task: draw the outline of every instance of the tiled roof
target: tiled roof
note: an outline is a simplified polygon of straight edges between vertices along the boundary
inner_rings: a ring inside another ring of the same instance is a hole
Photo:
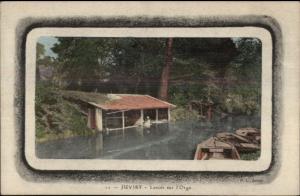
[[[148,95],[132,94],[108,94],[92,93],[77,91],[64,91],[64,96],[68,95],[70,98],[70,96],[74,99],[80,99],[80,100],[91,104],[97,107],[101,108],[105,110],[122,110],[143,109],[166,108],[174,107],[176,106],[172,104],[158,99]]]
[[[125,94],[127,95],[120,95],[120,94],[116,96],[118,96],[121,98],[117,99],[111,101],[104,104],[100,104],[99,106],[104,109],[109,110],[123,110],[138,109],[142,109],[161,108],[167,108],[175,106],[169,103],[155,98],[148,95],[131,95]]]

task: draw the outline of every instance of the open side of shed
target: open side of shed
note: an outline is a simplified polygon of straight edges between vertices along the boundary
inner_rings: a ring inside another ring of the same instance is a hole
[[[87,126],[92,129],[95,129],[99,131],[106,130],[106,131],[117,130],[141,126],[150,126],[151,124],[166,123],[171,120],[171,116],[170,109],[176,106],[169,103],[155,98],[148,95],[124,94],[101,94],[101,96],[106,96],[106,98],[100,97],[102,99],[98,99],[93,92],[94,99],[92,100],[90,99],[80,100],[88,104],[87,111],[88,120],[87,122]],[[87,99],[89,93],[84,93]]]

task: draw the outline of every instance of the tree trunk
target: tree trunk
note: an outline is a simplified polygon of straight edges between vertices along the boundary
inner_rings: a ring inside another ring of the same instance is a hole
[[[212,106],[210,105],[208,105],[207,116],[207,120],[210,121],[212,120]]]
[[[136,95],[137,93],[138,95],[139,87],[139,86],[142,80],[140,76],[139,76],[135,84],[134,90]]]
[[[160,87],[159,98],[163,100],[167,100],[168,98],[168,85],[169,81],[170,71],[172,64],[172,50],[173,38],[168,38],[166,48],[166,54],[165,65],[162,72],[161,79]]]

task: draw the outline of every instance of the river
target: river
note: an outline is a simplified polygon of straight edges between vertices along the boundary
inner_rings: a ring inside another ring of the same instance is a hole
[[[89,136],[79,136],[66,139],[55,140],[41,143],[36,143],[36,154],[38,158],[57,159],[129,159],[152,160],[158,159],[173,160],[189,160],[193,159],[197,144],[218,132],[222,132],[227,131],[232,132],[241,127],[251,127],[260,128],[260,117],[255,116],[236,116],[210,122],[178,122],[166,124],[153,125],[149,128],[134,128],[117,131],[99,133]]]

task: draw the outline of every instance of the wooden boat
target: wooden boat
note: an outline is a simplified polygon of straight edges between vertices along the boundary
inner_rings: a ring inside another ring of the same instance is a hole
[[[235,146],[235,147],[238,151],[239,152],[254,152],[260,149],[260,148],[259,144],[255,143],[251,140],[247,138],[234,133],[223,132],[215,134],[217,135],[215,136],[221,140],[219,141],[227,142],[225,143],[230,143]]]
[[[248,127],[244,128],[241,128],[235,131],[237,135],[244,137],[251,141],[253,143],[260,144],[261,138],[261,133],[259,129]]]
[[[237,150],[232,144],[225,142],[221,141],[216,137],[212,137],[208,139],[197,145],[196,154],[195,152],[194,160],[211,160],[216,159],[218,160],[223,159],[240,159],[240,156]]]

